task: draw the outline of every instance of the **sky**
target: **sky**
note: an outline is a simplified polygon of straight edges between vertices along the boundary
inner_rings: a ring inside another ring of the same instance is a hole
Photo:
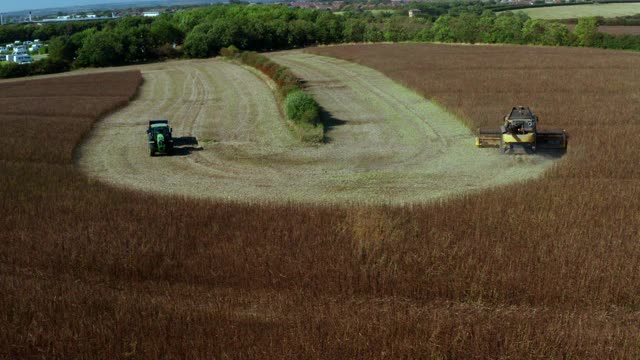
[[[63,7],[75,5],[107,4],[108,3],[131,2],[133,1],[119,0],[25,0],[0,0],[0,12],[9,12],[23,10],[29,10],[47,8]]]

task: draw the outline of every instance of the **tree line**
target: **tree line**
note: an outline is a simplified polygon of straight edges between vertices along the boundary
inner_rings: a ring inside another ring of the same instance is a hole
[[[39,27],[29,26],[30,33],[18,36],[19,26],[0,27],[0,40],[4,39],[38,37],[49,41],[49,58],[47,64],[38,66],[38,73],[45,72],[48,65],[54,71],[66,68],[114,66],[150,62],[168,58],[203,58],[217,55],[221,49],[232,45],[244,51],[268,51],[297,48],[315,45],[360,42],[400,41],[529,44],[564,46],[585,46],[606,48],[640,50],[640,37],[631,35],[614,35],[602,34],[597,31],[597,18],[581,19],[572,33],[565,25],[557,22],[529,18],[526,14],[508,12],[496,14],[480,2],[464,3],[426,3],[414,4],[423,12],[419,17],[408,17],[405,12],[376,13],[359,11],[349,11],[341,14],[275,5],[246,6],[238,5],[220,5],[182,11],[172,14],[164,14],[156,18],[132,17],[100,22],[56,24]],[[16,66],[0,68],[0,77],[11,77]],[[26,71],[21,69],[19,77]]]

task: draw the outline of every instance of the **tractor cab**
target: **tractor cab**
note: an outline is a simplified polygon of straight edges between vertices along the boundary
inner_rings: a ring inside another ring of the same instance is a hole
[[[147,130],[148,140],[150,155],[153,156],[157,153],[164,154],[169,154],[173,148],[172,129],[170,128],[168,120],[154,120],[150,121]]]

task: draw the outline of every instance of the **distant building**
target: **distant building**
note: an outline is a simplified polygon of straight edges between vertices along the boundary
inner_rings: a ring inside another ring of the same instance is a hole
[[[160,12],[155,11],[153,12],[143,12],[143,16],[146,17],[156,17],[160,15]]]
[[[89,14],[85,16],[88,18],[95,19],[97,16],[94,14]]]
[[[415,17],[417,15],[421,14],[422,12],[421,10],[417,9],[410,9],[408,13],[409,17]]]

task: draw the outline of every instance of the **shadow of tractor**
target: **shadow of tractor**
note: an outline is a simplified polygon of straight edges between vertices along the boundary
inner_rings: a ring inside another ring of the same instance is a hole
[[[196,137],[190,136],[186,136],[184,137],[173,137],[173,148],[171,154],[173,156],[185,156],[190,154],[193,152],[202,151],[203,147],[199,145]]]

